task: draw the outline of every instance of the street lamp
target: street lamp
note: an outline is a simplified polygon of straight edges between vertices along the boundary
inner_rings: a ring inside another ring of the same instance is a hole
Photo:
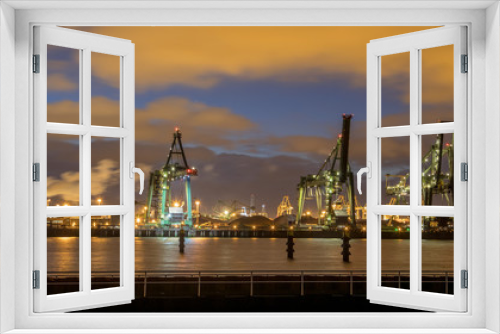
[[[98,205],[101,205],[102,201],[102,200],[103,199],[99,198],[96,200],[98,201]]]

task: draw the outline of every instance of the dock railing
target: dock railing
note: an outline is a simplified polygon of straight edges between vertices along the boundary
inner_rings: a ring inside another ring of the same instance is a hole
[[[366,270],[178,270],[174,271],[154,270],[135,271],[136,298],[177,297],[195,297],[219,295],[230,296],[257,296],[298,295],[302,296],[323,294],[362,295],[366,294]],[[444,293],[453,293],[453,271],[422,271],[422,287],[424,291]],[[48,272],[48,290],[59,294],[65,286],[78,285],[78,272]],[[409,289],[409,271],[400,270],[382,271],[381,280],[381,286]],[[92,289],[118,286],[120,279],[119,272],[101,271],[92,273]]]

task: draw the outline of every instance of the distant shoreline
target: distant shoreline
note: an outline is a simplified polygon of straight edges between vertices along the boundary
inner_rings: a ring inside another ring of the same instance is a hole
[[[191,230],[186,233],[186,238],[284,238],[288,237],[288,231],[282,230],[275,231],[261,230],[243,230],[239,231],[233,230]],[[340,238],[344,235],[342,231],[314,231],[301,230],[292,232],[295,238]],[[179,237],[179,230],[146,229],[135,229],[135,237]],[[73,227],[69,228],[51,227],[47,227],[47,237],[78,237],[79,233],[79,229]],[[434,232],[422,232],[422,239],[453,240],[453,232],[438,231]],[[92,237],[120,237],[120,230],[107,228],[102,229],[94,227],[91,231]],[[410,239],[410,232],[404,231],[400,232],[396,231],[382,231],[382,239]],[[366,232],[360,231],[352,231],[350,237],[353,239],[362,239],[366,238]]]

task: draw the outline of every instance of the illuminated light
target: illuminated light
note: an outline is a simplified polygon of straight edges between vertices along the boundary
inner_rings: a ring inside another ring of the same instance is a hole
[[[272,224],[271,229],[274,230],[275,228],[274,224],[273,226]]]
[[[233,229],[236,229],[238,227],[235,225],[234,224]]]
[[[217,229],[218,227],[218,225],[215,225],[214,228]]]
[[[174,207],[179,207],[179,203],[178,202],[174,202]]]
[[[295,228],[292,226],[290,226],[290,230],[293,230]]]
[[[138,223],[140,223],[141,219],[140,221],[140,218],[137,218],[136,221]]]
[[[229,213],[229,211],[225,210],[224,213],[226,215],[230,214]]]
[[[64,205],[65,206],[69,206],[66,202]]]
[[[73,222],[72,225],[73,226],[77,225]]]
[[[309,226],[309,230],[312,230],[312,228],[313,227]]]
[[[256,226],[252,226],[253,229],[256,229]]]
[[[174,130],[175,132],[179,132],[180,131],[179,127],[175,127]]]
[[[199,206],[201,202],[198,200],[194,203],[198,206]]]
[[[395,228],[395,231],[398,231],[398,228]]]

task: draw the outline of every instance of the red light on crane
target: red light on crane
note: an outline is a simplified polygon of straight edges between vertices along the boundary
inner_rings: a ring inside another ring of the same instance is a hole
[[[175,132],[179,132],[180,131],[179,127],[175,127],[174,130]]]

